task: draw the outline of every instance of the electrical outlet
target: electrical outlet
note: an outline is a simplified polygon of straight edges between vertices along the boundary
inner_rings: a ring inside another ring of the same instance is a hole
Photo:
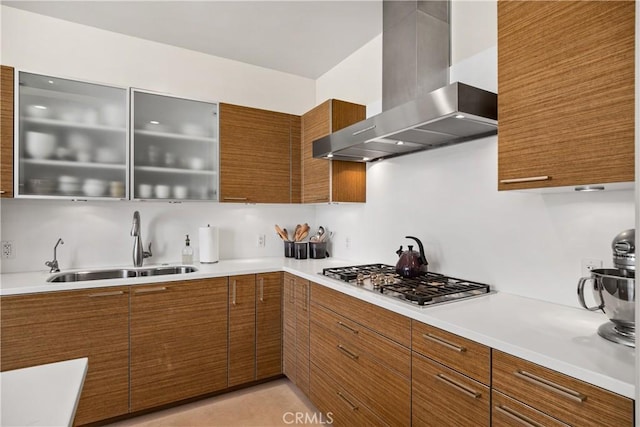
[[[2,259],[12,259],[16,256],[15,255],[13,248],[12,241],[2,241],[1,244],[2,251],[1,254]]]
[[[603,262],[602,260],[594,259],[582,259],[582,275],[586,277],[590,275],[593,269],[602,268]]]
[[[266,245],[266,236],[263,234],[259,234],[257,240],[257,244],[259,248],[264,248]]]

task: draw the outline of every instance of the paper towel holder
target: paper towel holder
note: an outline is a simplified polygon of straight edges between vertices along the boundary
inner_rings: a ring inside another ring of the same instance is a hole
[[[199,256],[201,264],[211,264],[219,262],[219,247],[218,231],[216,227],[211,227],[209,223],[206,227],[200,227],[199,232],[199,239],[200,247]]]

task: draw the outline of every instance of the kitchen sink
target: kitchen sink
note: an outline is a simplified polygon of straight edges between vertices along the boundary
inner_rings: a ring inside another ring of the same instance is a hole
[[[57,273],[49,277],[46,281],[51,283],[86,281],[112,279],[157,276],[160,275],[183,274],[190,273],[198,271],[197,268],[190,266],[161,266],[157,267],[132,269],[115,269],[95,270]]]

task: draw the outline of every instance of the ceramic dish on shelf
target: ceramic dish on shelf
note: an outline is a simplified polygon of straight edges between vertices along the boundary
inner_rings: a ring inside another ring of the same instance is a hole
[[[74,176],[63,175],[58,177],[58,191],[64,194],[70,195],[71,194],[77,194],[80,190],[80,182],[79,178]]]
[[[102,180],[96,179],[86,179],[82,188],[84,194],[90,197],[98,197],[103,196],[106,190],[107,186],[107,182]]]
[[[186,199],[188,195],[188,187],[184,185],[177,185],[173,186],[173,195],[175,199]]]
[[[38,159],[46,159],[52,156],[56,149],[56,136],[52,134],[32,131],[27,131],[25,137],[26,152],[31,158]]]

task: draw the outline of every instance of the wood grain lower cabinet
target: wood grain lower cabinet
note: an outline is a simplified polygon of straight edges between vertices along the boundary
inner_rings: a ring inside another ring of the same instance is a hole
[[[374,425],[411,425],[411,352],[409,348],[387,336],[391,335],[402,341],[410,342],[410,323],[409,319],[316,284],[312,283],[311,296],[310,358],[312,374],[310,383],[311,397],[315,403],[314,396],[322,402],[340,402],[342,410],[338,410],[333,414],[335,425],[351,425],[356,410],[373,416],[369,422]],[[392,331],[387,321],[395,325],[404,324],[405,330]],[[352,409],[345,411],[344,404]]]
[[[560,373],[493,349],[492,384],[493,389],[526,405],[569,425],[589,426],[609,426],[613,427],[632,426],[634,421],[633,400],[624,397]],[[494,411],[499,410],[494,401]]]
[[[292,187],[300,182],[300,167],[292,162],[292,154],[296,155],[295,161],[299,162],[299,149],[292,150],[292,146],[299,143],[299,134],[293,134],[299,131],[299,117],[277,112],[221,103],[219,120],[220,134],[220,201],[225,202],[276,203],[299,202],[299,190],[292,195]]]
[[[436,427],[453,425],[474,427],[490,425],[490,389],[486,386],[413,351],[412,358],[412,426],[431,426]]]
[[[333,99],[326,101],[303,115],[301,123],[302,135],[302,203],[350,202],[366,202],[366,163],[325,160],[313,158],[313,141],[323,137],[366,118],[366,106]]]
[[[14,142],[14,68],[6,66],[0,66],[0,197],[5,198],[9,198],[13,197],[13,162],[14,154],[13,150]]]
[[[227,299],[228,293],[227,278],[208,279],[182,281],[131,287],[130,328],[131,352],[131,410],[136,411],[174,402],[227,388]]]
[[[279,272],[272,273],[261,273],[256,275],[256,380],[263,379],[282,374],[282,281],[283,273]]]
[[[125,287],[107,287],[105,288],[0,297],[1,339],[0,343],[1,367],[4,371],[88,356],[88,369],[74,424],[85,424],[125,414],[129,411],[129,289]]]
[[[256,335],[256,278],[254,274],[229,276],[229,373],[228,386],[233,386],[251,382],[256,378],[256,349],[255,345]]]

